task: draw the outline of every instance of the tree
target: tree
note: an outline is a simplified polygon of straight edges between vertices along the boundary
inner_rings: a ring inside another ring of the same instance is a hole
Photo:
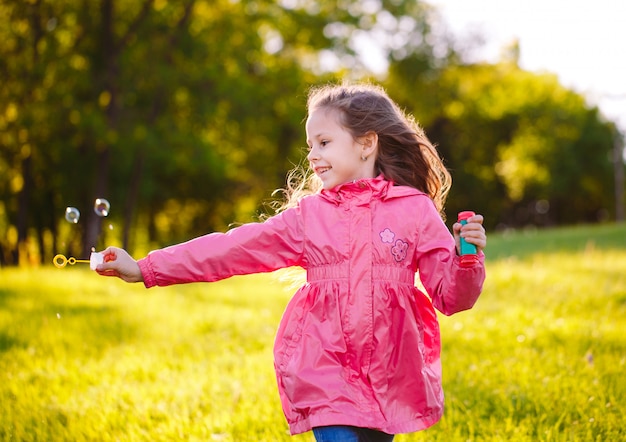
[[[115,0],[81,2],[74,0],[4,0],[0,7],[7,20],[0,28],[0,65],[3,87],[1,97],[2,158],[0,167],[11,179],[2,184],[3,227],[2,262],[17,263],[20,256],[38,256],[46,263],[56,251],[84,256],[108,237],[120,237],[117,226],[112,233],[107,227],[122,225],[121,244],[130,248],[133,240],[162,245],[214,229],[225,228],[231,220],[249,219],[265,195],[284,184],[284,173],[301,159],[302,126],[307,85],[340,77],[350,68],[354,72],[366,72],[359,58],[359,41],[373,35],[386,42],[383,49],[397,57],[423,44],[425,32],[422,2],[273,1],[235,2],[228,0],[190,0],[182,2]],[[113,205],[106,223],[90,209],[96,197],[107,197]],[[77,206],[83,214],[78,225],[70,225],[61,218],[65,206]],[[130,235],[137,224],[147,226],[147,236]],[[338,64],[328,65],[329,54],[335,54]],[[40,238],[33,246],[30,237]]]
[[[424,116],[423,123],[431,139],[437,143],[456,181],[447,206],[450,216],[463,209],[476,208],[486,215],[488,223],[515,226],[530,224],[560,224],[604,219],[613,207],[610,195],[612,170],[611,154],[613,143],[612,126],[602,120],[597,108],[588,107],[582,96],[561,86],[555,76],[548,74],[535,74],[521,70],[515,63],[486,64],[449,66],[431,79],[425,78],[415,85],[407,75],[407,60],[392,67],[388,83],[397,90],[405,105],[419,116]]]
[[[586,108],[581,98],[559,86],[555,79],[524,73],[510,63],[496,66],[463,66],[450,41],[433,30],[434,10],[422,1],[274,0],[239,1],[225,0],[95,0],[2,0],[0,31],[0,172],[6,179],[0,181],[0,264],[38,259],[47,263],[55,253],[86,256],[91,248],[115,241],[139,253],[213,230],[223,230],[232,222],[248,221],[264,209],[263,202],[272,191],[283,186],[285,173],[302,160],[303,127],[307,87],[315,84],[347,78],[371,78],[372,52],[381,67],[391,66],[387,76],[380,75],[391,95],[419,118],[448,161],[457,181],[448,204],[450,212],[470,205],[489,215],[489,219],[509,223],[526,222],[512,214],[544,200],[551,206],[544,222],[565,222],[593,217],[608,204],[599,195],[604,185],[606,126],[598,122],[597,110]],[[98,196],[109,199],[112,209],[107,219],[96,216],[91,207]],[[61,217],[66,206],[77,206],[83,214],[78,224],[69,224]],[[572,207],[566,189],[579,189],[581,197]],[[593,198],[593,204],[583,204],[585,198]]]

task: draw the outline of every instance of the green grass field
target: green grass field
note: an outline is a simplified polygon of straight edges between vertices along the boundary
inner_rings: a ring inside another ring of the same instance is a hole
[[[51,266],[38,269],[0,269],[0,441],[313,441],[311,434],[289,437],[276,390],[271,351],[275,329],[292,291],[274,275],[240,277],[213,284],[199,284],[146,290],[140,285],[129,285],[115,279],[103,279],[80,265],[58,269]],[[483,295],[473,310],[441,319],[446,410],[443,420],[426,432],[397,436],[396,441],[626,441],[626,225],[606,225],[489,236],[487,278]]]

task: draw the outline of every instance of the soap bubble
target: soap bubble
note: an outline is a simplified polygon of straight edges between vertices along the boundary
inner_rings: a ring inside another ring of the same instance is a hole
[[[68,222],[73,223],[78,223],[80,217],[80,213],[78,209],[74,207],[67,207],[65,211],[65,218]]]
[[[94,211],[97,215],[101,217],[105,217],[109,215],[110,205],[109,201],[103,198],[98,198],[95,200],[94,207]]]

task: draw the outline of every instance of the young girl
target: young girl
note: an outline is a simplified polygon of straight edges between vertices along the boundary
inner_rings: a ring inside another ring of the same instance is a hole
[[[310,91],[306,132],[311,173],[297,186],[288,186],[287,207],[263,223],[250,223],[223,233],[213,233],[151,253],[137,262],[122,249],[110,247],[103,252],[106,261],[96,268],[100,274],[143,283],[148,287],[204,281],[216,281],[236,275],[266,272],[295,265],[306,269],[308,282],[297,291],[287,307],[277,332],[274,351],[276,375],[283,409],[292,434],[313,430],[317,441],[392,441],[393,434],[420,431],[439,421],[443,411],[439,331],[435,308],[447,316],[472,307],[480,294],[485,275],[483,249],[487,243],[481,215],[475,215],[463,226],[455,222],[452,236],[442,220],[443,205],[451,180],[437,152],[413,119],[405,115],[382,89],[370,85],[326,86]],[[469,267],[461,267],[459,258],[460,236],[479,249],[479,261]],[[417,271],[426,294],[414,286]]]

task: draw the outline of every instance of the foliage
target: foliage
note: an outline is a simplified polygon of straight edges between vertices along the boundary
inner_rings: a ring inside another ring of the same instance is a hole
[[[523,72],[512,63],[489,66],[462,64],[453,44],[437,30],[436,10],[418,0],[244,0],[96,0],[0,0],[0,50],[0,261],[0,265],[47,262],[57,253],[86,257],[91,247],[114,243],[136,251],[145,251],[245,221],[263,212],[273,190],[283,186],[286,172],[302,161],[303,123],[307,87],[322,82],[355,79],[383,82],[393,97],[418,116],[446,158],[456,180],[448,209],[451,219],[457,210],[471,208],[484,213],[489,226],[570,223],[609,217],[613,211],[610,161],[606,155],[613,145],[613,129],[576,94],[561,87],[554,77]],[[90,208],[97,197],[108,198],[112,206],[108,219],[97,217]],[[83,214],[78,225],[68,225],[61,217],[66,206],[77,206]],[[369,71],[375,62],[378,78]]]
[[[150,289],[102,278],[77,267],[0,269],[0,414],[0,440],[113,441],[219,440],[224,441],[312,441],[310,434],[290,438],[280,408],[272,366],[272,341],[280,316],[291,294],[274,275],[239,277],[217,283]],[[568,441],[623,440],[626,436],[623,398],[626,394],[623,380],[626,316],[626,228],[623,224],[553,230],[513,232],[491,237],[488,251],[488,276],[482,297],[471,311],[441,318],[444,378],[447,405],[443,420],[426,432],[397,436],[397,441]]]
[[[0,184],[0,243],[0,264],[34,260],[48,261],[55,252],[86,255],[91,247],[115,240],[130,248],[147,248],[146,243],[163,245],[249,218],[264,197],[284,184],[284,173],[300,161],[305,98],[307,85],[332,78],[324,73],[323,60],[335,59],[333,70],[350,65],[357,71],[358,37],[367,38],[370,34],[387,38],[402,31],[407,51],[416,45],[427,47],[422,36],[429,30],[422,26],[421,2],[387,2],[380,4],[339,0],[234,2],[229,0],[169,2],[164,0],[32,1],[2,0],[0,10],[6,19],[0,27],[0,72],[3,83],[0,112],[1,172],[8,180]],[[79,207],[83,215],[79,225],[70,231],[63,223],[61,215],[66,205]],[[90,209],[96,197],[107,197],[113,206],[109,220],[102,220]],[[136,224],[148,227],[135,233]]]
[[[97,2],[35,2],[22,9],[21,2],[6,2],[5,9],[15,25],[8,31],[7,63],[4,71],[7,103],[4,144],[17,152],[6,159],[11,173],[23,178],[10,191],[27,200],[31,225],[49,228],[54,236],[59,218],[52,215],[61,213],[66,205],[79,205],[86,217],[82,241],[87,249],[94,245],[100,221],[89,209],[94,198],[107,195],[127,230],[137,214],[147,214],[151,237],[158,231],[153,218],[174,199],[183,207],[193,206],[194,215],[182,229],[190,230],[220,226],[224,215],[234,216],[233,209],[224,214],[235,196],[245,193],[257,200],[274,186],[276,173],[267,164],[286,166],[295,139],[291,127],[297,124],[289,110],[299,102],[291,91],[302,84],[304,75],[294,60],[272,62],[264,49],[259,27],[273,19],[271,11],[248,13],[244,3],[224,1],[171,3],[147,0],[141,2],[104,0]],[[35,196],[48,198],[45,204],[32,201]],[[27,209],[20,204],[10,214]],[[48,216],[45,220],[31,220],[39,216]],[[19,232],[21,242],[27,233]]]
[[[421,119],[428,135],[437,144],[453,174],[454,182],[448,206],[449,216],[471,207],[486,215],[488,226],[558,225],[604,220],[614,212],[612,154],[616,132],[614,125],[603,121],[597,108],[589,108],[581,96],[561,86],[555,76],[548,74],[536,74],[521,70],[515,63],[504,61],[495,65],[451,65],[436,75],[411,81],[412,64],[405,60],[392,67],[388,83],[408,109]]]

